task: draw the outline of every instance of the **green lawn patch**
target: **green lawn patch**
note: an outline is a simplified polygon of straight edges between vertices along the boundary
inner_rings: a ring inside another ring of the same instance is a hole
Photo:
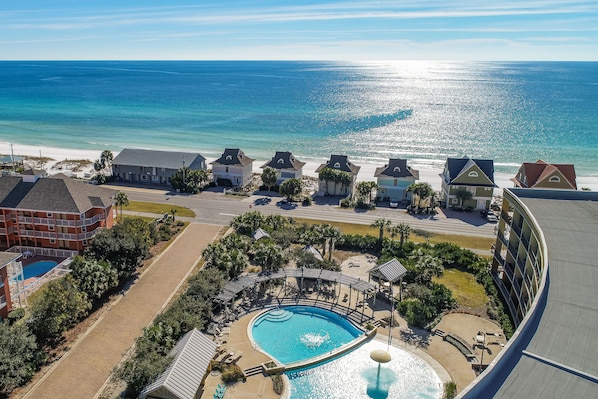
[[[485,307],[488,299],[483,286],[477,282],[475,276],[470,273],[461,271],[456,269],[445,269],[443,275],[439,277],[434,277],[433,281],[444,285],[451,290],[453,297],[456,299],[460,306],[476,308]]]
[[[123,210],[128,211],[150,213],[160,214],[162,215],[166,213],[172,214],[171,210],[176,210],[175,218],[178,217],[194,217],[197,215],[192,210],[188,208],[175,205],[155,203],[136,201],[130,201],[128,206],[123,207]],[[118,210],[120,211],[120,207]]]
[[[495,243],[497,239],[486,237],[470,236],[455,234],[450,234],[430,232],[432,235],[429,240],[430,243],[449,242],[457,245],[462,248],[484,250],[490,250],[491,245]],[[317,220],[298,218],[293,219],[300,223],[306,223],[310,225],[317,224],[322,224],[326,223],[340,228],[343,234],[349,234],[370,235],[376,237],[379,235],[379,228],[373,228],[368,225],[340,222],[332,222]],[[409,237],[409,241],[414,242],[426,242],[426,239],[417,235],[412,231]],[[385,233],[385,237],[389,237],[388,233]],[[395,237],[396,241],[400,238]]]

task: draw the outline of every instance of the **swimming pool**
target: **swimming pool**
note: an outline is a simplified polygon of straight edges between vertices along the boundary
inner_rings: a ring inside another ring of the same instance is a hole
[[[290,383],[289,399],[325,399],[336,398],[359,399],[411,398],[436,399],[442,397],[443,387],[439,377],[425,361],[405,350],[390,346],[380,341],[372,340],[335,359],[321,363],[316,366],[286,373]],[[291,306],[270,310],[257,317],[250,327],[253,340],[261,349],[280,362],[287,364],[325,354],[358,338],[363,332],[338,314],[323,309],[303,306]],[[370,352],[376,349],[383,349],[391,354],[391,362],[379,365],[370,358]]]
[[[28,278],[40,276],[46,273],[56,267],[58,263],[54,261],[46,260],[40,260],[42,261],[37,261],[28,265],[23,266],[23,273],[25,281]]]
[[[286,364],[308,359],[325,354],[352,341],[364,333],[348,321],[335,313],[321,308],[301,306],[289,306],[273,309],[264,313],[256,318],[251,327],[251,334],[254,341],[261,349],[280,362]]]

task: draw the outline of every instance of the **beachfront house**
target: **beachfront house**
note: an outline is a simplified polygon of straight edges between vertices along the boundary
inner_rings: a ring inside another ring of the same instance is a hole
[[[377,197],[383,200],[396,201],[411,200],[411,193],[407,191],[407,187],[419,179],[419,171],[408,166],[406,159],[395,159],[391,158],[386,165],[377,168],[374,175],[377,179],[378,192]]]
[[[286,180],[293,178],[301,179],[303,170],[303,166],[307,163],[298,160],[293,156],[291,152],[285,152],[277,151],[272,159],[260,167],[263,169],[267,167],[270,167],[276,170],[278,178],[276,184],[279,185]]]
[[[350,162],[347,155],[331,155],[330,159],[325,163],[321,164],[316,170],[319,176],[318,183],[318,191],[317,195],[340,195],[345,196],[353,194],[357,176],[360,169],[360,167]],[[339,178],[342,175],[337,172],[345,172],[350,178],[348,181],[344,182]],[[329,168],[332,172],[329,177],[325,172],[323,177],[321,172]]]
[[[514,182],[515,187],[524,188],[549,189],[560,189],[577,190],[576,175],[574,165],[570,164],[549,164],[542,160],[539,160],[534,163],[523,163],[519,169],[515,177],[510,180]]]
[[[10,286],[10,278],[14,271],[15,270],[23,270],[20,262],[21,254],[22,253],[0,252],[0,320],[6,318],[12,309],[12,300]]]
[[[239,148],[227,148],[221,156],[215,161],[211,162],[213,179],[216,184],[220,186],[225,186],[246,187],[252,182],[252,171],[254,159],[247,157]]]
[[[206,160],[203,156],[197,153],[168,151],[163,151],[125,148],[114,159],[112,163],[112,171],[114,178],[118,181],[134,183],[163,184],[170,184],[170,179],[180,168],[187,167],[191,170],[207,170]]]
[[[15,246],[35,252],[35,248],[45,248],[52,249],[54,255],[84,250],[93,236],[101,229],[113,227],[113,198],[117,191],[70,178],[62,174],[40,179],[39,175],[5,176],[0,177],[0,248],[5,249]]]
[[[441,200],[444,204],[445,208],[451,207],[466,208],[485,210],[489,209],[492,200],[494,188],[498,186],[494,183],[494,169],[493,160],[479,159],[474,159],[467,157],[461,158],[448,158],[441,176],[442,181],[441,194]]]

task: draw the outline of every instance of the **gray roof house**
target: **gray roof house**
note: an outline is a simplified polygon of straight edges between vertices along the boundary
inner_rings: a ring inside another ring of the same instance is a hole
[[[352,182],[350,186],[343,186],[332,182],[319,180],[319,185],[318,194],[321,195],[327,194],[332,195],[348,195],[353,193],[353,190],[360,167],[349,161],[348,156],[344,155],[331,155],[330,159],[327,162],[320,165],[315,172],[320,173],[323,169],[328,168],[334,170],[348,173],[352,178]]]
[[[253,163],[254,159],[247,156],[239,148],[227,148],[219,158],[211,163],[213,179],[218,185],[227,185],[231,186],[244,187],[251,183],[253,175]]]
[[[276,170],[278,175],[277,185],[281,184],[282,182],[291,178],[301,179],[303,168],[306,163],[298,160],[293,156],[291,152],[287,152],[277,151],[272,159],[260,167],[263,168],[270,167]]]
[[[411,168],[407,164],[407,159],[391,158],[386,165],[377,168],[374,175],[377,179],[378,191],[378,198],[398,201],[411,199],[411,193],[407,191],[408,186],[419,179],[419,171]]]
[[[144,388],[138,399],[196,399],[199,388],[203,384],[206,373],[209,371],[210,362],[214,356],[217,348],[217,344],[198,330],[194,329],[183,336],[172,350],[170,354],[174,359],[168,368],[152,383]]]
[[[112,163],[112,173],[116,180],[120,181],[136,183],[169,184],[170,179],[177,171],[183,167],[187,167],[191,170],[206,170],[206,159],[201,155],[197,153],[135,149],[125,148],[114,159]]]

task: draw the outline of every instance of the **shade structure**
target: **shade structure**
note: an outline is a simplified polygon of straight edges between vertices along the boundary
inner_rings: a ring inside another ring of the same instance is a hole
[[[375,349],[377,350],[373,350],[370,354],[371,359],[379,363],[386,363],[390,362],[391,358],[390,353],[381,349]]]

